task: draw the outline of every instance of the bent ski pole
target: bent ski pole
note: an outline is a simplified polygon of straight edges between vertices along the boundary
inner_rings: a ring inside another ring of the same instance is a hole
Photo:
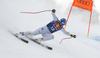
[[[53,11],[51,10],[42,10],[44,11],[34,12],[19,12],[22,13],[32,14],[36,14],[49,11]]]
[[[65,39],[71,39],[73,37],[69,37],[67,38],[63,38],[60,42],[59,44],[61,44],[61,42]]]

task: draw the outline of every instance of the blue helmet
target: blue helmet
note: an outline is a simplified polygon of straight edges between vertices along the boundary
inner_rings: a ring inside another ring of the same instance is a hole
[[[62,25],[65,25],[66,23],[66,19],[64,18],[63,17],[60,21]]]

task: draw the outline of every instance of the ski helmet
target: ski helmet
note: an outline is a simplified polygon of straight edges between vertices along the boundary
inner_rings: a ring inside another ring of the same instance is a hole
[[[66,23],[66,19],[64,18],[63,17],[60,21],[62,25],[65,25]]]

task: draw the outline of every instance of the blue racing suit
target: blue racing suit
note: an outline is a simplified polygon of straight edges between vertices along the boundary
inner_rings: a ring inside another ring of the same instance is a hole
[[[64,30],[63,26],[60,26],[59,22],[60,24],[60,22],[56,16],[55,13],[52,12],[53,20],[54,21],[52,21],[48,24],[47,25],[37,29],[34,31],[30,31],[24,32],[24,34],[25,36],[30,35],[36,35],[41,34],[43,37],[43,41],[50,40],[54,38],[54,36],[50,33],[53,33],[60,30],[67,35],[71,36],[70,35],[67,31]]]
[[[50,32],[53,33],[60,30],[65,34],[67,35],[71,35],[66,31],[64,30],[63,26],[60,26],[59,22],[60,24],[60,22],[58,18],[56,17],[55,13],[52,12],[53,20],[54,21],[52,21],[48,24],[46,25]]]

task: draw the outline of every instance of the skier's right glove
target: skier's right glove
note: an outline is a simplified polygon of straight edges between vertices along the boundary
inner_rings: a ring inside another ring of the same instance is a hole
[[[70,36],[74,38],[76,38],[76,35],[71,34]]]
[[[54,9],[52,9],[52,12],[55,13],[57,11]]]

